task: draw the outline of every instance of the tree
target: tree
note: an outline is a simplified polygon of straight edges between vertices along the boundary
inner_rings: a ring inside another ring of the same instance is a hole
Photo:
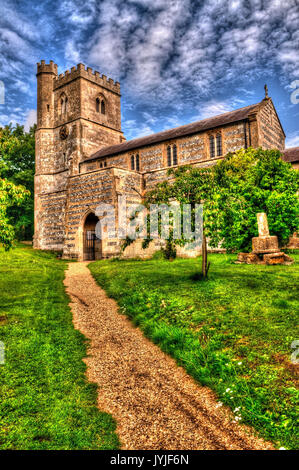
[[[4,247],[7,251],[12,245],[15,235],[14,227],[9,223],[9,218],[7,215],[7,211],[11,206],[16,205],[20,206],[23,202],[31,193],[21,186],[17,186],[10,182],[4,179],[0,179],[0,242]]]
[[[251,251],[251,239],[258,234],[256,214],[262,212],[267,213],[270,233],[277,236],[280,244],[286,243],[293,232],[298,230],[299,203],[298,199],[299,181],[299,174],[296,170],[292,169],[290,164],[283,161],[280,152],[276,150],[251,149],[245,150],[240,150],[233,154],[228,154],[226,158],[213,167],[213,189],[210,193],[205,205],[205,225],[210,245],[215,247],[220,245],[229,252],[236,251]]]
[[[31,127],[30,132],[24,132],[24,127],[17,124],[14,128],[10,125],[0,128],[0,178],[4,178],[18,186],[21,185],[30,191],[30,196],[28,196],[19,204],[11,204],[7,210],[7,216],[11,224],[14,226],[15,236],[20,239],[31,239],[33,234],[34,216],[34,183],[35,161],[35,126]]]
[[[194,216],[196,205],[203,204],[203,208],[205,208],[206,201],[210,198],[210,194],[212,190],[212,184],[213,178],[211,169],[207,168],[194,168],[189,166],[185,166],[177,169],[169,171],[170,180],[160,183],[152,190],[147,193],[145,197],[145,201],[147,208],[152,204],[169,204],[175,200],[181,204],[189,204],[191,207],[191,214],[192,230],[194,230],[195,220]],[[202,245],[202,277],[207,278],[209,267],[207,252],[206,229],[203,223],[202,232],[203,230]],[[173,251],[176,244],[181,245],[187,244],[190,240],[182,238],[174,240],[172,230],[170,230],[170,235],[166,245],[168,251],[171,251],[169,246],[171,246]]]
[[[297,194],[299,189],[299,173],[288,164],[282,160],[280,152],[276,150],[249,149],[243,149],[228,155],[211,168],[204,168],[182,167],[170,172],[171,179],[159,184],[145,195],[146,205],[153,203],[170,203],[173,199],[182,204],[191,204],[192,209],[197,204],[202,203],[204,218],[203,228],[202,263],[202,275],[206,278],[209,266],[207,259],[206,238],[212,247],[220,246],[230,252],[239,250],[250,251],[252,236],[258,236],[256,214],[260,212],[267,212],[269,225],[271,235],[277,235],[281,243],[286,242],[291,234],[298,229],[298,223],[299,203]],[[171,243],[183,244],[187,241],[182,239],[175,241],[170,239]]]

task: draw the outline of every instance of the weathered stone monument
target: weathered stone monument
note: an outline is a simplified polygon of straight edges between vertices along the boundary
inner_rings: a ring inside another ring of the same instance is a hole
[[[259,237],[252,237],[252,252],[255,254],[262,254],[275,253],[279,251],[278,242],[277,236],[270,236],[268,225],[267,217],[265,213],[257,213],[257,218]]]
[[[257,213],[257,219],[259,236],[252,238],[252,253],[238,253],[237,263],[256,264],[266,264],[270,265],[277,264],[291,264],[294,260],[279,249],[278,240],[277,236],[271,236],[269,232],[267,217],[266,213]]]

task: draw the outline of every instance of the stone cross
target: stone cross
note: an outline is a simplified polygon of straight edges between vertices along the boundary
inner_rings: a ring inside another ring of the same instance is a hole
[[[266,213],[257,213],[257,219],[258,227],[259,237],[268,237],[269,235],[269,231],[267,217]]]

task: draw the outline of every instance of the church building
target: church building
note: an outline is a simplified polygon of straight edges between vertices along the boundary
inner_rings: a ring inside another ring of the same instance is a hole
[[[121,129],[121,105],[120,84],[81,64],[58,76],[56,63],[41,61],[37,66],[37,107],[34,247],[39,249],[61,251],[64,258],[74,258],[80,260],[114,257],[120,254],[122,240],[108,238],[101,241],[94,238],[94,231],[98,219],[95,212],[100,203],[112,204],[117,209],[118,196],[126,196],[127,202],[137,204],[142,201],[142,195],[157,183],[167,179],[168,168],[189,164],[198,167],[211,166],[229,152],[249,147],[281,150],[284,160],[291,162],[294,167],[299,167],[299,148],[285,150],[285,134],[271,98],[267,94],[261,102],[210,118],[147,136],[127,141]],[[156,243],[145,251],[137,240],[123,252],[124,256],[146,256],[160,247]]]

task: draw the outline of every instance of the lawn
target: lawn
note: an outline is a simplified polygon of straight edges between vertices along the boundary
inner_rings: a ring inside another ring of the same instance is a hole
[[[250,424],[264,437],[272,441],[276,446],[291,449],[298,448],[296,421],[298,417],[298,392],[296,388],[297,368],[291,361],[291,342],[299,338],[298,317],[299,254],[293,255],[297,262],[291,266],[232,265],[233,255],[215,254],[210,256],[211,266],[208,281],[200,281],[197,276],[201,260],[187,259],[177,259],[172,262],[161,259],[142,261],[135,260],[125,261],[115,260],[94,262],[88,266],[96,280],[119,304],[121,311],[143,330],[146,335],[174,358],[199,382],[215,390],[221,403],[229,405],[234,411],[236,420]]]
[[[99,411],[96,406],[97,393],[94,385],[87,382],[85,375],[85,365],[82,360],[86,355],[86,342],[83,335],[74,329],[67,296],[64,291],[63,280],[67,264],[51,254],[33,250],[29,247],[21,246],[7,253],[0,250],[0,340],[5,344],[5,363],[0,366],[0,449],[118,449],[118,441],[115,431],[115,424],[110,415]]]

